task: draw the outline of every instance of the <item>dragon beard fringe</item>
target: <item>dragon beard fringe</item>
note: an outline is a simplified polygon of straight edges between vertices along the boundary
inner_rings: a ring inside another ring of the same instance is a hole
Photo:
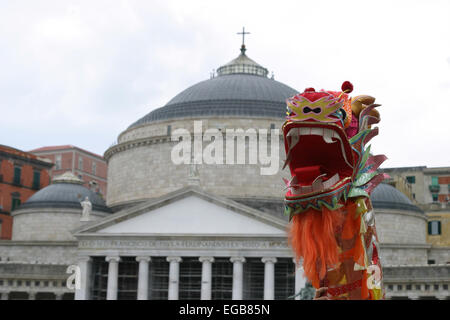
[[[336,236],[337,232],[343,225],[345,220],[347,208],[343,207],[335,210],[330,210],[322,206],[322,211],[310,209],[293,217],[290,227],[288,241],[294,250],[297,260],[302,258],[305,277],[306,276],[315,288],[319,288],[320,281],[326,277],[327,269],[336,267],[340,263],[339,258],[339,248]]]

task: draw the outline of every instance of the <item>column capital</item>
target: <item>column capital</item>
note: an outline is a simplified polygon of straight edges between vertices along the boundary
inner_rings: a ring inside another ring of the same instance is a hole
[[[208,256],[201,256],[203,257],[199,257],[199,261],[203,263],[204,262],[208,262],[213,263],[214,261],[214,257]]]
[[[108,256],[104,259],[108,262],[119,262],[121,261],[120,256]]]
[[[175,262],[179,263],[182,262],[182,258],[177,256],[169,256],[166,258],[167,262]]]
[[[238,262],[245,263],[246,261],[245,257],[231,257],[230,260],[232,263]]]
[[[260,260],[264,263],[275,263],[277,262],[277,258],[275,257],[264,257]]]
[[[137,256],[136,259],[137,262],[142,262],[140,261],[149,262],[151,261],[151,257],[149,256]]]

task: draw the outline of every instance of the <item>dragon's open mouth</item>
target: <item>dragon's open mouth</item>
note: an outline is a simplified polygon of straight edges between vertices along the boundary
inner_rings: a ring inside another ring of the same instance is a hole
[[[287,198],[301,198],[330,191],[340,187],[344,181],[349,181],[353,173],[354,161],[351,147],[346,134],[340,126],[332,123],[306,122],[287,122],[283,128],[285,136],[285,145],[287,157],[286,161],[290,168],[292,179],[286,184],[289,189],[286,195]]]

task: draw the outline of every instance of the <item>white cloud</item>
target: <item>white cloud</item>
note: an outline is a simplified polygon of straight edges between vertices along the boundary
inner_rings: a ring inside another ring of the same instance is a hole
[[[412,165],[447,166],[450,154],[448,143],[450,110],[448,98],[450,87],[450,22],[448,15],[450,4],[445,1],[382,1],[372,2],[350,1],[200,1],[41,1],[0,2],[0,103],[2,114],[0,121],[1,143],[27,150],[44,145],[73,144],[102,154],[127,126],[152,110],[163,105],[182,90],[209,77],[209,72],[237,56],[241,40],[236,34],[244,25],[251,34],[246,40],[249,56],[275,73],[275,79],[299,90],[312,86],[317,88],[338,89],[344,80],[351,80],[356,88],[354,94],[371,94],[383,105],[381,109],[380,136],[373,140],[373,151],[389,155],[388,166],[407,166]]]

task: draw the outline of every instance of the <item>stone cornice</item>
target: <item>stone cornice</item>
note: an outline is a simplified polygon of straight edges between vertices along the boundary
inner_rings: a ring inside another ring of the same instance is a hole
[[[160,143],[171,142],[170,137],[166,135],[162,136],[158,136],[143,138],[125,142],[112,146],[105,151],[104,155],[104,159],[108,162],[111,157],[115,154],[120,152],[134,148]]]
[[[165,135],[161,135],[159,136],[155,136],[143,138],[140,138],[120,143],[112,146],[107,149],[104,154],[104,159],[108,162],[114,154],[118,153],[134,148],[150,145],[162,143],[166,143],[171,142],[175,143],[178,141],[172,141],[171,136]],[[283,136],[280,131],[280,141],[283,142]],[[267,139],[270,139],[270,132],[267,133]],[[259,134],[257,131],[257,138]]]
[[[75,247],[78,245],[78,241],[35,241],[9,240],[0,240],[0,247],[3,246],[71,246]]]
[[[398,210],[394,209],[378,208],[374,208],[375,214],[375,220],[378,214],[379,215],[384,214],[399,215],[403,215],[410,216],[418,218],[420,218],[426,221],[428,220],[426,215],[423,213],[416,212],[412,211]]]
[[[422,243],[415,244],[407,243],[401,244],[403,243],[380,243],[381,248],[396,249],[429,249],[433,246],[431,244],[425,243],[420,244]]]
[[[15,216],[23,214],[30,214],[51,213],[73,214],[77,214],[81,216],[82,209],[68,208],[52,208],[48,207],[48,208],[43,207],[41,208],[37,207],[39,208],[20,208],[16,210],[11,213],[11,216]],[[102,211],[93,210],[91,214],[97,216],[101,217],[105,217],[110,215],[109,213],[101,212]]]

